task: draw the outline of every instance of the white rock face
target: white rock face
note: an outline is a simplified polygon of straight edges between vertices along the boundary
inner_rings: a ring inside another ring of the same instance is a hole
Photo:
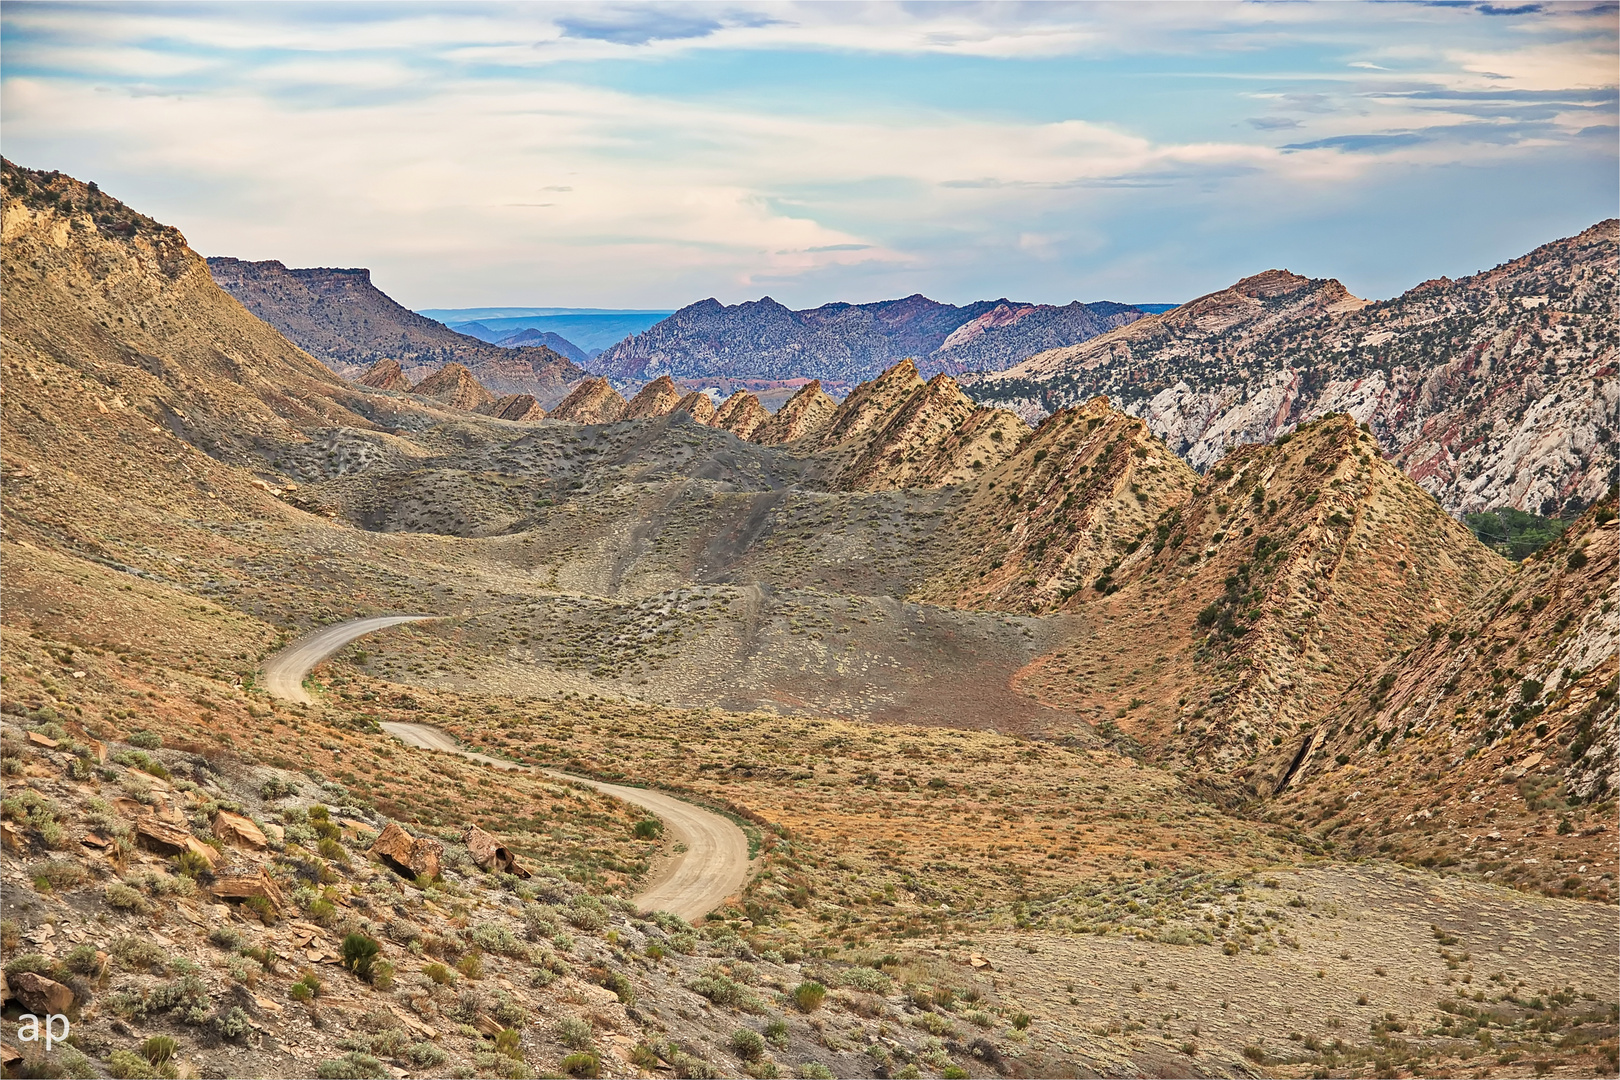
[[[1029,421],[1101,393],[1138,418],[1196,468],[1205,470],[1236,445],[1270,441],[1300,424],[1331,413],[1346,413],[1371,428],[1387,455],[1456,515],[1504,506],[1553,515],[1591,503],[1611,484],[1620,450],[1620,326],[1615,313],[1620,222],[1609,221],[1492,270],[1458,281],[1430,281],[1391,301],[1364,305],[1334,283],[1272,272],[1073,347],[1038,354],[1015,368],[963,383],[980,402],[1012,408]]]

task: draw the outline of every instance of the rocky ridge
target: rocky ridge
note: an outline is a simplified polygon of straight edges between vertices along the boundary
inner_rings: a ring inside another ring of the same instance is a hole
[[[291,269],[274,260],[254,262],[216,256],[206,262],[214,280],[252,312],[341,375],[357,376],[381,359],[398,360],[406,376],[416,382],[448,363],[463,364],[487,389],[504,394],[529,393],[543,403],[558,401],[586,372],[548,347],[503,348],[454,331],[398,304],[372,284],[368,270],[327,268]]]
[[[1537,513],[1577,512],[1606,489],[1620,446],[1613,419],[1620,404],[1614,304],[1620,222],[1611,220],[1463,280],[1426,282],[1390,301],[1367,303],[1350,296],[1339,283],[1272,271],[1073,347],[1036,355],[1009,370],[971,379],[967,388],[979,401],[1014,408],[1029,418],[1101,393],[1143,420],[1196,467],[1205,470],[1231,446],[1269,440],[1304,421],[1342,411],[1370,425],[1386,454],[1456,514],[1507,505]]]
[[[768,297],[728,307],[711,298],[681,309],[667,319],[594,357],[587,366],[623,387],[665,374],[681,379],[721,378],[775,380],[812,377],[841,392],[874,378],[903,358],[915,357],[921,370],[929,374],[1003,368],[1043,349],[1076,343],[1142,316],[1135,307],[1108,302],[1064,306],[1020,304],[1003,299],[957,307],[918,296],[869,304],[834,303],[794,312]]]

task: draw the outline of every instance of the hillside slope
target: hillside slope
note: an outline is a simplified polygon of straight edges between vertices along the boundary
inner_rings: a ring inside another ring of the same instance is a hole
[[[1620,448],[1614,417],[1620,408],[1620,334],[1615,318],[1620,222],[1610,220],[1485,272],[1461,279],[1425,282],[1393,300],[1369,304],[1351,297],[1339,283],[1272,271],[1073,347],[1035,355],[1012,369],[969,381],[968,391],[984,403],[1015,408],[1030,418],[1101,393],[1149,424],[1176,451],[1204,470],[1232,446],[1268,440],[1302,422],[1338,411],[1369,424],[1387,455],[1456,514],[1507,505],[1537,513],[1577,512],[1605,490]]]
[[[406,376],[416,383],[447,363],[463,364],[486,388],[500,394],[529,393],[546,405],[556,403],[585,372],[547,347],[503,348],[459,333],[399,305],[371,283],[369,270],[324,268],[290,269],[277,261],[250,262],[226,257],[211,257],[207,265],[215,281],[253,313],[340,374],[356,376],[381,359],[398,360]]]

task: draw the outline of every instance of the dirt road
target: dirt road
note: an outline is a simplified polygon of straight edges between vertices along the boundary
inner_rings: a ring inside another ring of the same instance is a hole
[[[742,830],[728,819],[659,791],[617,785],[549,770],[539,770],[550,777],[589,786],[652,813],[665,823],[666,843],[685,847],[657,867],[636,901],[645,910],[666,910],[691,921],[707,914],[739,890],[746,879],[749,865],[748,841]],[[384,721],[380,727],[398,739],[415,746],[456,754],[503,769],[527,769],[514,763],[460,748],[448,734],[427,725]]]
[[[355,639],[373,631],[408,622],[425,620],[435,617],[426,615],[400,615],[365,618],[328,626],[299,638],[266,660],[263,669],[266,689],[273,697],[311,704],[312,700],[302,685],[303,679],[316,665]]]
[[[673,848],[671,856],[662,860],[635,901],[647,910],[666,910],[691,921],[707,914],[740,889],[746,879],[749,865],[748,840],[733,821],[660,792],[616,785],[543,769],[548,776],[589,786],[654,814],[665,823],[665,843]],[[409,615],[366,618],[329,626],[298,639],[264,662],[265,687],[272,696],[309,703],[311,699],[301,684],[310,670],[353,640],[375,630],[432,616]],[[428,749],[452,753],[502,769],[528,769],[515,763],[461,748],[448,734],[427,725],[387,722],[380,726],[402,742]]]

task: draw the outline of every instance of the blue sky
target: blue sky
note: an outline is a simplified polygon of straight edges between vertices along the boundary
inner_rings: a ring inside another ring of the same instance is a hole
[[[198,251],[298,265],[369,265],[379,285],[410,307],[497,305],[672,308],[713,294],[728,303],[768,294],[794,307],[922,293],[941,299],[1182,301],[1272,266],[1341,279],[1360,296],[1385,297],[1438,274],[1466,275],[1617,213],[1616,4],[964,4],[7,4],[0,11],[2,149],[15,162],[77,174],[183,230]]]

